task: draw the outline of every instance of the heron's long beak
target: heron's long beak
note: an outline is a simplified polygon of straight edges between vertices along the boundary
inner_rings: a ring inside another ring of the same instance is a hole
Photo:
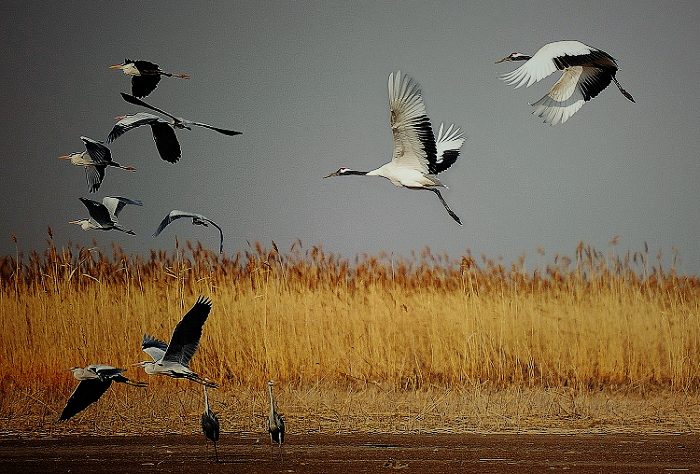
[[[115,64],[108,67],[111,69],[122,69],[123,65],[124,64]]]
[[[66,160],[70,160],[70,155],[61,155],[63,156],[59,156],[58,159]]]
[[[72,220],[74,221],[70,221],[67,223],[72,224],[80,224],[80,221],[76,220]]]
[[[328,175],[323,177],[324,179],[327,178],[337,176],[340,174],[336,171],[337,172],[334,172]]]
[[[509,56],[507,56],[499,60],[495,61],[495,64],[501,63],[505,61],[509,60]]]

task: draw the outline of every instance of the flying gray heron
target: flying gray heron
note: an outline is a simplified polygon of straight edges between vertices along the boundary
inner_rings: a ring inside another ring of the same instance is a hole
[[[150,125],[154,140],[159,153],[162,159],[171,163],[175,163],[181,158],[181,150],[174,129],[186,129],[191,130],[193,126],[207,128],[228,136],[240,135],[241,132],[220,128],[204,123],[189,120],[175,116],[161,109],[148,104],[132,95],[121,93],[124,100],[132,104],[148,108],[170,118],[170,122],[151,114],[142,112],[118,117],[119,121],[114,126],[108,136],[108,143],[112,142],[129,130],[144,125]]]
[[[390,119],[393,138],[393,155],[391,161],[372,171],[357,171],[343,167],[325,177],[362,175],[384,177],[397,187],[431,191],[437,195],[447,212],[461,226],[461,219],[452,211],[437,188],[444,186],[436,175],[448,169],[457,159],[464,140],[459,128],[452,125],[445,131],[441,124],[436,141],[430,121],[427,115],[420,86],[407,75],[402,76],[400,72],[390,73],[388,82]]]
[[[153,234],[153,238],[157,236],[173,221],[180,218],[192,218],[192,225],[208,227],[209,224],[213,225],[220,232],[220,253],[223,253],[223,233],[221,228],[213,221],[207,217],[200,214],[177,210],[172,210],[161,222],[156,230]]]
[[[509,85],[515,85],[516,89],[524,85],[528,87],[558,70],[563,71],[562,75],[545,96],[533,104],[534,110],[532,114],[544,119],[543,121],[552,125],[564,123],[587,102],[593,99],[613,81],[623,95],[630,101],[635,102],[633,98],[620,84],[616,78],[618,67],[616,60],[607,53],[578,41],[559,41],[545,44],[532,57],[517,51],[495,62],[527,61],[513,71],[501,77]]]
[[[208,439],[212,441],[214,445],[216,462],[219,462],[217,443],[219,441],[220,429],[220,425],[218,417],[210,408],[208,400],[207,386],[203,384],[205,406],[204,411],[201,417],[201,425],[202,431],[206,437]]]
[[[157,64],[148,61],[140,60],[134,61],[126,58],[123,63],[109,66],[112,69],[120,69],[126,76],[131,76],[132,88],[132,94],[137,97],[144,97],[150,94],[157,86],[160,81],[162,76],[184,79],[189,79],[190,75],[183,73],[171,73],[161,70]]]
[[[68,223],[80,225],[83,230],[110,230],[115,229],[131,235],[135,235],[134,231],[126,229],[119,224],[117,217],[125,205],[129,204],[133,205],[142,206],[142,202],[137,200],[132,200],[127,198],[115,196],[116,197],[107,197],[103,198],[102,203],[81,197],[79,199],[87,208],[91,218],[71,221]]]
[[[285,429],[285,425],[283,416],[277,412],[277,405],[273,393],[273,389],[274,381],[268,381],[268,391],[270,402],[270,410],[267,421],[267,428],[270,435],[271,442],[276,443],[279,447],[281,457],[282,455],[282,445],[284,441]]]
[[[59,421],[64,421],[69,419],[95,402],[107,391],[113,382],[122,383],[138,387],[144,387],[148,385],[143,382],[133,381],[122,375],[125,369],[117,368],[108,365],[98,364],[93,364],[84,368],[78,367],[74,367],[70,369],[76,379],[80,381],[68,400],[60,416]]]
[[[71,164],[84,167],[89,188],[89,192],[94,192],[98,190],[105,176],[105,171],[107,167],[113,167],[129,171],[135,171],[134,166],[124,166],[112,160],[110,149],[100,142],[84,136],[79,137],[85,145],[86,151],[82,152],[77,152],[66,155],[59,156],[59,159],[70,160]]]
[[[157,339],[150,335],[144,335],[142,342],[142,350],[151,357],[153,361],[143,361],[134,365],[143,367],[146,373],[150,375],[164,375],[174,378],[182,378],[214,388],[218,387],[215,383],[204,379],[190,369],[189,364],[198,347],[202,332],[203,326],[212,308],[211,300],[200,296],[191,309],[187,312],[176,326],[172,334],[169,344]]]

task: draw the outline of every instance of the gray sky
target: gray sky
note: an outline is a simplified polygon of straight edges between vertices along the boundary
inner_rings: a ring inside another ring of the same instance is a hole
[[[229,254],[246,247],[246,240],[275,241],[284,249],[296,238],[346,256],[382,250],[406,255],[427,245],[456,257],[466,250],[511,261],[524,253],[531,264],[537,261],[537,248],[572,255],[579,239],[605,250],[612,235],[621,236],[616,252],[641,249],[645,240],[653,253],[679,248],[682,272],[700,274],[700,187],[700,96],[698,92],[700,16],[697,2],[612,2],[608,1],[470,2],[41,2],[9,1],[0,6],[3,112],[0,121],[1,168],[0,253],[15,253],[9,233],[16,232],[22,249],[44,248],[47,225],[53,228],[58,243],[97,243],[107,249],[115,239],[130,253],[174,246],[175,238],[198,240],[216,250],[217,232],[179,221],[154,240],[150,236],[163,216],[173,208],[203,213],[222,225]],[[342,166],[369,171],[391,159],[386,83],[389,73],[400,68],[421,83],[429,116],[436,128],[441,121],[458,123],[467,135],[460,160],[440,178],[450,187],[442,194],[465,224],[460,228],[451,220],[433,194],[396,188],[384,179],[367,177],[320,178]],[[131,90],[128,77],[107,67],[126,58],[152,60],[166,70],[191,73],[192,80],[164,79],[146,101],[179,115],[244,132],[230,138],[204,129],[178,132],[183,157],[175,166],[160,160],[148,127],[130,131],[110,146],[116,161],[137,166],[136,174],[109,169],[99,192],[89,196],[83,170],[56,159],[60,155],[83,150],[79,135],[105,140],[116,115],[140,111],[122,100],[118,92]],[[633,105],[611,85],[562,126],[549,127],[532,115],[528,103],[538,100],[557,78],[553,76],[527,89],[514,90],[498,78],[516,66],[493,62],[515,50],[531,54],[547,42],[573,38],[608,52],[620,62],[619,80],[638,102]],[[84,231],[66,222],[88,215],[78,196],[100,200],[110,194],[144,200],[144,208],[126,207],[119,220],[139,235]]]

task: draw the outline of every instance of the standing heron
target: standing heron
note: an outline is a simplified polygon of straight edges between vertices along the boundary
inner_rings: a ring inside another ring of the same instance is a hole
[[[171,73],[161,70],[157,64],[148,61],[140,60],[134,61],[126,58],[123,63],[109,66],[112,69],[121,69],[125,75],[132,77],[132,94],[137,97],[144,97],[150,94],[157,86],[160,81],[162,76],[184,79],[189,79],[190,75],[183,73]]]
[[[105,169],[108,167],[114,167],[129,171],[135,171],[134,166],[123,166],[116,162],[112,161],[111,152],[103,143],[84,136],[79,137],[85,145],[86,151],[82,152],[77,152],[66,155],[59,156],[59,159],[70,160],[71,164],[84,167],[89,188],[89,192],[94,192],[98,190],[105,176]]]
[[[137,200],[132,200],[127,198],[115,196],[116,197],[107,197],[103,198],[102,203],[81,197],[79,200],[86,206],[91,218],[71,221],[68,223],[80,225],[83,230],[110,230],[115,229],[131,235],[135,235],[134,231],[123,228],[118,222],[117,217],[125,205],[129,204],[133,205],[142,206],[142,202]]]
[[[177,210],[172,210],[161,222],[155,232],[153,233],[153,237],[157,236],[173,221],[180,218],[192,218],[192,224],[206,227],[210,224],[217,228],[220,234],[220,253],[223,253],[223,233],[221,228],[213,221],[207,217],[200,214]]]
[[[240,135],[241,132],[220,128],[204,123],[189,120],[175,116],[159,108],[152,106],[129,94],[120,93],[124,100],[132,104],[148,108],[170,118],[170,122],[151,114],[142,112],[118,117],[119,121],[114,126],[108,136],[108,143],[113,141],[129,130],[144,125],[150,125],[155,143],[162,159],[171,163],[177,162],[181,156],[181,150],[174,129],[186,129],[191,130],[193,126],[207,128],[228,136]]]
[[[546,95],[532,105],[535,109],[532,114],[544,119],[544,122],[553,125],[564,123],[587,102],[593,99],[613,81],[623,95],[630,101],[635,102],[633,98],[620,84],[616,78],[618,67],[616,60],[607,53],[578,41],[559,41],[544,45],[532,57],[517,51],[495,62],[527,61],[513,71],[501,77],[509,85],[515,85],[516,89],[524,85],[528,87],[558,70],[563,71],[562,75]]]
[[[205,408],[201,418],[201,427],[204,434],[208,439],[212,441],[214,445],[216,462],[219,462],[217,443],[219,441],[220,429],[220,424],[217,416],[210,408],[208,400],[207,386],[203,384]]]
[[[202,329],[212,307],[211,300],[200,296],[192,308],[187,312],[176,326],[172,334],[169,345],[147,334],[142,339],[142,350],[151,357],[153,361],[143,361],[134,365],[143,367],[146,373],[150,375],[164,375],[174,378],[182,378],[214,388],[218,386],[213,382],[203,379],[189,368],[189,363],[197,349],[202,333]]]
[[[74,367],[70,369],[76,379],[80,381],[68,400],[60,416],[59,421],[64,421],[69,419],[95,402],[107,391],[113,382],[117,382],[139,387],[144,387],[148,385],[143,382],[135,382],[122,375],[125,369],[99,364],[93,364],[84,368],[78,367]]]
[[[372,171],[357,171],[343,167],[325,177],[361,175],[385,177],[396,186],[411,189],[429,190],[436,194],[447,212],[461,226],[461,219],[452,211],[437,188],[444,187],[436,175],[448,169],[457,159],[464,139],[459,129],[451,125],[445,132],[441,124],[436,141],[434,136],[430,120],[427,115],[420,86],[407,75],[402,76],[400,72],[390,73],[388,82],[390,119],[393,138],[393,155],[391,161]]]
[[[282,451],[282,445],[284,441],[285,429],[285,425],[283,416],[277,412],[277,405],[273,393],[272,388],[274,384],[273,381],[268,381],[268,391],[270,402],[270,410],[267,421],[267,426],[270,437],[272,443],[277,443],[280,451],[280,456],[283,456]]]

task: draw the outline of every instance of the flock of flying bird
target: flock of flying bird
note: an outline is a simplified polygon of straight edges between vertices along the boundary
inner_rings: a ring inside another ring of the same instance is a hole
[[[455,163],[465,139],[458,127],[441,124],[436,137],[426,111],[420,87],[412,78],[399,72],[388,76],[390,122],[393,138],[393,152],[391,161],[372,171],[357,171],[343,167],[325,177],[359,175],[384,177],[396,186],[433,192],[439,199],[447,212],[461,226],[461,219],[451,210],[438,188],[445,187],[437,176]],[[616,60],[605,52],[576,41],[558,41],[543,46],[532,57],[517,51],[495,62],[526,61],[523,65],[501,77],[510,85],[528,87],[557,71],[562,71],[561,77],[542,98],[533,104],[533,114],[552,125],[565,123],[587,102],[593,99],[613,81],[624,97],[634,102],[632,96],[622,88],[616,77],[618,69]],[[190,78],[185,74],[174,74],[163,71],[152,62],[125,60],[123,64],[110,66],[132,77],[132,94],[121,93],[126,102],[149,109],[167,117],[169,121],[145,111],[120,117],[106,139],[112,142],[131,129],[149,124],[160,158],[174,164],[181,158],[181,149],[174,130],[201,126],[231,137],[239,132],[180,118],[140,100],[156,88],[162,77]],[[142,348],[153,360],[138,363],[149,375],[157,374],[186,379],[203,385],[205,406],[201,422],[203,432],[216,446],[219,436],[219,424],[216,416],[209,408],[207,387],[217,387],[214,383],[202,378],[189,369],[189,363],[199,343],[203,325],[211,309],[211,300],[200,298],[174,329],[169,345],[147,334],[143,337]],[[81,381],[68,401],[60,419],[67,420],[100,398],[114,381],[141,387],[145,384],[127,379],[123,374],[125,370],[105,365],[91,365],[84,368],[71,368],[75,378]],[[86,151],[61,157],[85,168],[90,192],[98,191],[108,166],[133,172],[133,166],[124,166],[112,160],[110,150],[105,144],[82,136]],[[71,221],[86,230],[116,230],[134,234],[119,224],[117,217],[126,204],[141,206],[142,202],[121,197],[105,197],[101,203],[80,197],[91,218]],[[163,220],[153,235],[157,236],[175,219],[190,217],[194,225],[214,225],[220,232],[220,252],[223,252],[223,230],[210,219],[198,213],[173,210]],[[270,405],[268,428],[272,441],[281,447],[284,440],[284,421],[277,411],[272,389],[273,382],[268,382]]]

